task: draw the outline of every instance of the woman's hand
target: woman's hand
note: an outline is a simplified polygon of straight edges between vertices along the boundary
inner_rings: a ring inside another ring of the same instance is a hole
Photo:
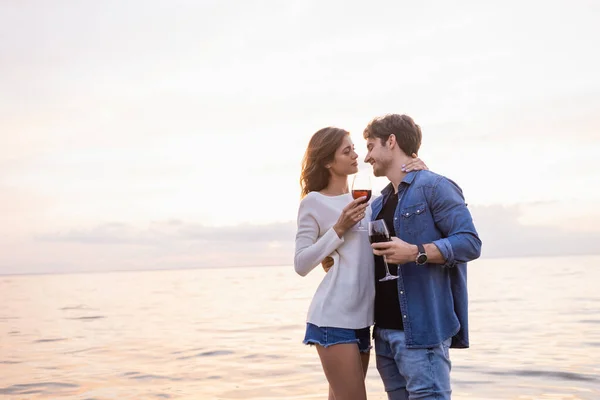
[[[407,172],[421,170],[427,170],[429,169],[425,163],[414,153],[412,155],[412,160],[402,166],[402,170],[403,172]]]
[[[369,205],[366,201],[366,196],[364,196],[354,200],[345,207],[344,208],[337,222],[333,227],[336,232],[340,238],[350,229],[363,218],[365,217],[365,210]]]

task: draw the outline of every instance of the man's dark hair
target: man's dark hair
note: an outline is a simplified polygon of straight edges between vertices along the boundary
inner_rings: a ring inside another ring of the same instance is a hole
[[[363,135],[365,139],[374,138],[379,138],[383,145],[391,135],[395,135],[397,143],[402,151],[407,155],[418,154],[422,138],[421,128],[416,124],[412,118],[406,115],[392,114],[387,115],[373,119],[364,130]]]

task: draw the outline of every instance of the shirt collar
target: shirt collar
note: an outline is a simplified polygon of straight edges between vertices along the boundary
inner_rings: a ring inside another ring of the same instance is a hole
[[[416,177],[417,171],[412,171],[408,173],[407,173],[403,180],[402,180],[401,184],[404,183],[407,185],[413,184],[412,183]],[[387,196],[395,191],[394,190],[392,183],[389,183],[381,192],[384,196]]]

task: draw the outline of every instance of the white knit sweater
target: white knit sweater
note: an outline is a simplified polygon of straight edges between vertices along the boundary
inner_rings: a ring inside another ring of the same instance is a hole
[[[297,273],[304,276],[318,266],[317,273],[323,273],[323,279],[318,287],[308,310],[307,321],[318,326],[323,326],[356,329],[372,326],[374,317],[374,300],[375,294],[374,259],[366,231],[357,231],[358,223],[340,239],[333,228],[340,215],[342,210],[352,199],[351,195],[328,196],[315,192],[310,192],[300,203],[297,222],[298,228],[296,236],[294,265]],[[335,265],[325,274],[319,263],[327,256],[332,256]],[[367,224],[370,219],[371,211],[369,206],[362,224]]]

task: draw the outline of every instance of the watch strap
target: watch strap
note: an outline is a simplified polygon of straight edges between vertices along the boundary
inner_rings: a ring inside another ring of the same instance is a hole
[[[415,261],[417,265],[424,265],[426,262],[427,264],[427,255],[425,251],[424,246],[421,244],[417,244],[418,252],[417,256]],[[419,262],[420,259],[423,259],[422,262]]]

